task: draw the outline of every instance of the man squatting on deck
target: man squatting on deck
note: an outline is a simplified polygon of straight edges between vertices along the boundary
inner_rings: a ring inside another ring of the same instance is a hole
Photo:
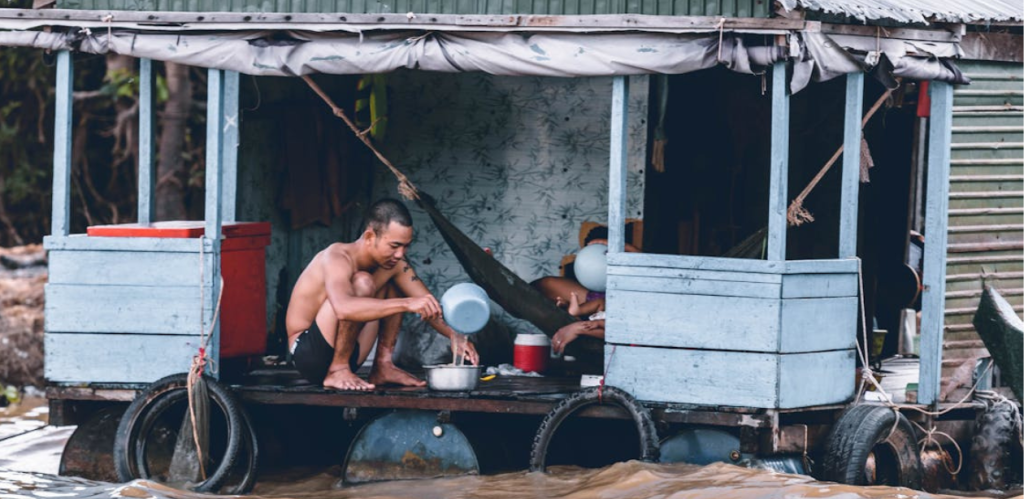
[[[398,200],[382,199],[369,207],[364,231],[359,239],[351,243],[334,243],[318,253],[301,274],[293,290],[287,310],[286,323],[290,348],[296,368],[303,377],[314,383],[322,382],[324,387],[345,390],[369,390],[386,383],[421,387],[426,383],[394,365],[392,357],[404,313],[415,313],[452,342],[452,350],[476,365],[479,358],[474,346],[444,322],[440,305],[406,260],[406,251],[413,238],[412,218],[407,208]],[[368,383],[355,374],[379,337],[379,341]]]

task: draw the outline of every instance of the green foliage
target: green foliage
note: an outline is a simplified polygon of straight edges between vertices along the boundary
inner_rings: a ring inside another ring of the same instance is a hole
[[[108,72],[104,77],[104,86],[99,90],[105,95],[118,98],[135,98],[138,94],[139,90],[139,86],[137,74],[131,70],[121,68]]]
[[[48,220],[50,161],[41,161],[48,156],[52,157],[52,94],[54,72],[44,64],[40,52],[32,49],[4,48],[0,53],[0,93],[3,97],[0,107],[0,200],[1,206],[21,237],[27,241],[39,240],[45,232]],[[0,226],[0,246],[12,244],[9,227]]]

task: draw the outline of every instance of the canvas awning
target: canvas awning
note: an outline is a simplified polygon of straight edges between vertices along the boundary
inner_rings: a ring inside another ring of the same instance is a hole
[[[614,32],[583,33],[573,32],[494,32],[376,31],[365,33],[291,31],[239,31],[208,33],[177,33],[82,29],[69,32],[0,31],[0,45],[79,51],[96,54],[113,53],[262,76],[294,76],[317,73],[334,74],[386,73],[401,68],[446,72],[483,72],[497,75],[570,77],[688,73],[720,64],[740,73],[759,74],[776,61],[791,57],[794,61],[791,89],[795,93],[812,81],[824,81],[846,73],[869,70],[888,61],[884,70],[894,76],[965,83],[964,77],[949,60],[961,54],[956,42],[922,42],[808,32],[790,33],[788,47],[774,45],[770,36],[720,31],[708,33]]]

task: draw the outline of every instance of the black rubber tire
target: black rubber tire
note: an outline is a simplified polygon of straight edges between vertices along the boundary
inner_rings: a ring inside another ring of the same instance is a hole
[[[860,404],[847,409],[833,427],[827,440],[821,479],[849,485],[880,485],[901,486],[921,490],[923,469],[918,447],[916,432],[908,420],[887,406]],[[874,454],[875,476],[870,481],[867,472],[868,458]]]
[[[600,392],[598,387],[586,388],[561,401],[546,416],[539,427],[532,446],[530,464],[530,471],[545,471],[548,448],[555,433],[563,421],[573,414],[586,407],[599,404],[612,404],[620,406],[629,412],[637,427],[640,443],[640,460],[647,462],[657,462],[660,454],[660,443],[655,424],[648,409],[626,392],[611,386],[605,386]]]
[[[242,452],[236,460],[225,481],[234,477],[234,471],[242,471],[242,478],[235,484],[227,483],[221,486],[218,493],[228,495],[244,495],[251,491],[255,483],[259,462],[259,452],[258,437],[247,412],[242,405],[238,405],[242,422],[240,433],[241,437]],[[136,433],[139,437],[135,447],[135,468],[139,477],[148,478],[152,476],[145,459],[148,454],[148,441],[146,436],[150,434],[152,427],[165,411],[178,404],[184,404],[188,391],[184,389],[174,389],[166,392],[154,400],[139,421]]]
[[[242,466],[243,477],[239,483],[235,485],[228,484],[222,487],[221,493],[227,495],[245,495],[252,491],[254,486],[260,462],[259,440],[255,428],[247,412],[244,408],[240,408],[243,421],[243,444],[246,450],[245,454],[248,458],[244,463],[240,462],[236,463],[236,467]]]
[[[138,452],[145,447],[145,441],[140,442],[139,437],[145,427],[149,427],[158,415],[187,396],[187,374],[175,374],[163,378],[151,384],[130,404],[120,422],[113,452],[115,468],[119,479],[124,482],[140,478],[148,478],[144,465],[140,468],[139,461],[145,458]],[[218,490],[228,477],[238,459],[243,435],[243,416],[239,404],[230,389],[210,377],[205,377],[211,398],[224,415],[228,428],[227,442],[223,456],[208,478],[195,486],[193,490],[199,492],[212,492]]]
[[[1020,425],[1018,409],[1011,402],[992,405],[977,418],[968,461],[970,490],[1006,490],[1010,484],[1020,483],[1022,465],[1016,448],[1020,442],[1017,436],[1017,429]]]

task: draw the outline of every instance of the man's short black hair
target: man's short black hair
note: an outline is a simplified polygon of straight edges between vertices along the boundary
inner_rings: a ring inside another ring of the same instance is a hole
[[[365,227],[372,229],[377,236],[380,236],[392,221],[406,227],[412,227],[412,218],[410,212],[402,202],[398,200],[390,198],[384,198],[371,205],[367,211]]]

